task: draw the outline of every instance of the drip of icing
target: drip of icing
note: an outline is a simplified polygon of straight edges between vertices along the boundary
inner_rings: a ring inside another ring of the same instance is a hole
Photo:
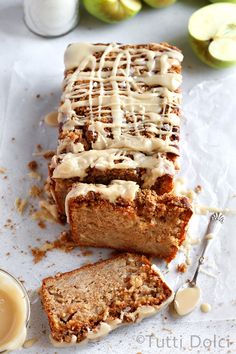
[[[207,240],[209,240],[213,239],[214,235],[213,233],[210,233],[206,235],[205,238]]]
[[[44,117],[44,120],[47,125],[55,127],[58,126],[58,112],[56,111],[52,111],[54,112],[51,112]]]
[[[168,56],[169,55],[165,54],[161,56],[160,59],[160,70],[161,74],[165,74],[167,73],[169,68]]]
[[[181,95],[177,90],[181,83],[182,78],[180,74],[167,71],[175,63],[178,67],[183,58],[181,53],[164,45],[160,45],[160,50],[152,50],[147,47],[138,48],[130,46],[126,47],[113,43],[109,45],[94,45],[87,43],[69,45],[65,54],[65,64],[66,70],[75,69],[75,71],[67,74],[64,84],[64,93],[62,99],[63,103],[60,108],[59,117],[60,121],[65,120],[63,130],[73,130],[77,126],[81,127],[88,124],[88,116],[78,114],[78,109],[89,107],[89,129],[96,138],[92,145],[92,149],[126,148],[144,152],[157,151],[170,152],[178,154],[178,143],[172,140],[174,126],[179,126],[179,118],[174,109],[178,107],[181,100]],[[144,85],[149,86],[146,92]],[[155,122],[152,120],[155,115]],[[100,56],[99,61],[96,56]],[[137,73],[133,74],[135,69]]]
[[[203,313],[207,313],[211,311],[211,305],[207,303],[202,303],[204,304],[201,304],[200,308]]]
[[[140,82],[144,83],[149,86],[153,86],[158,85],[167,87],[170,90],[177,90],[182,82],[182,76],[178,74],[172,73],[167,73],[165,74],[154,74],[150,76],[140,76],[136,78],[136,82]]]
[[[173,295],[171,295],[170,298],[165,301],[159,306],[142,306],[138,307],[136,311],[132,312],[133,313],[121,312],[120,318],[117,318],[111,321],[104,321],[100,322],[98,326],[93,330],[88,330],[87,334],[85,339],[80,342],[77,342],[77,337],[74,335],[72,335],[70,343],[64,342],[59,342],[55,340],[50,335],[50,341],[54,347],[69,347],[75,345],[79,347],[84,345],[91,341],[95,341],[107,336],[110,332],[119,327],[128,324],[127,322],[123,322],[123,317],[125,313],[126,317],[128,314],[132,322],[139,322],[146,318],[154,315],[161,311],[165,307],[173,300]]]
[[[157,178],[163,175],[168,174],[173,175],[175,171],[175,167],[173,162],[166,159],[166,157],[159,154],[152,156],[147,156],[142,153],[136,152],[130,152],[114,149],[108,150],[92,150],[86,151],[76,154],[68,153],[59,157],[59,163],[57,156],[54,156],[51,166],[54,170],[53,174],[53,178],[67,178],[80,177],[81,179],[87,177],[87,168],[95,168],[100,170],[121,169],[130,169],[143,168],[147,170],[143,177],[145,188],[150,187],[155,183]]]

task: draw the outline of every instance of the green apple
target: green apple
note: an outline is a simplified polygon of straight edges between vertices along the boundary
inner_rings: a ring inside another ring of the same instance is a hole
[[[168,6],[176,2],[176,0],[144,0],[145,3],[152,7],[156,8],[160,8]]]
[[[191,44],[195,53],[205,63],[214,68],[222,68],[229,67],[236,64],[236,4],[228,3],[219,3],[215,4],[209,5],[198,10],[190,17],[188,27]]]
[[[141,0],[84,0],[84,5],[87,10],[90,14],[103,21],[109,23],[115,23],[124,20],[128,19],[136,15],[141,9],[142,5]]]
[[[232,3],[236,3],[236,0],[209,0],[213,3],[220,2],[227,2]]]

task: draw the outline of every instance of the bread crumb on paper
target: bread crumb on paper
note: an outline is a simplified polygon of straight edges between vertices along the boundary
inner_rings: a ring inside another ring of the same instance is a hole
[[[38,225],[41,229],[45,229],[46,227],[46,226],[45,222],[41,221],[40,222],[39,220]]]
[[[36,248],[31,248],[31,251],[34,258],[34,263],[36,264],[42,260],[46,255],[47,251],[51,250],[53,247],[53,246],[50,242],[46,242],[44,245],[39,248],[35,247]]]
[[[180,263],[182,264],[178,264],[176,268],[177,268],[177,271],[181,273],[185,273],[187,269],[187,264],[185,263]]]
[[[38,151],[42,151],[42,147],[41,144],[37,144],[36,147],[37,152]]]
[[[36,171],[38,167],[38,163],[34,160],[30,161],[28,164],[28,168],[32,171]]]
[[[51,158],[55,155],[55,151],[51,150],[47,150],[45,151],[44,152],[43,157],[46,159],[50,159]]]
[[[81,252],[83,256],[89,256],[93,254],[93,252],[89,250],[83,250],[82,248]]]
[[[46,256],[47,252],[52,250],[55,249],[59,249],[67,253],[77,247],[77,246],[71,238],[70,232],[63,231],[59,236],[59,238],[51,242],[47,241],[40,247],[31,248],[31,251],[34,258],[34,262],[35,264],[39,262]]]
[[[11,219],[7,219],[4,225],[4,228],[11,230],[13,232],[14,232],[16,228],[16,224],[14,223],[13,222]]]
[[[16,198],[15,203],[15,207],[18,213],[22,215],[24,212],[26,208],[28,203],[27,199]]]
[[[26,340],[23,345],[23,348],[28,349],[26,348],[30,348],[39,340],[36,338],[32,338],[27,340]]]
[[[202,186],[201,185],[197,185],[194,190],[196,194],[197,193],[198,194],[202,192]]]
[[[0,174],[5,174],[6,173],[6,169],[2,167],[0,167]]]
[[[29,191],[29,195],[33,198],[39,198],[43,191],[40,187],[36,185],[32,185]]]
[[[55,204],[51,204],[49,201],[45,200],[40,200],[39,204],[40,210],[35,213],[32,215],[33,219],[46,220],[52,221],[54,222],[58,222],[58,216],[57,209]]]
[[[163,331],[169,332],[169,333],[173,334],[173,331],[171,329],[163,327],[162,330]]]
[[[28,176],[39,181],[43,178],[42,177],[39,173],[35,171],[30,171],[32,172],[28,173]]]
[[[32,154],[37,157],[42,157],[42,155],[45,159],[49,159],[51,158],[55,155],[55,151],[51,150],[43,150],[39,151]]]

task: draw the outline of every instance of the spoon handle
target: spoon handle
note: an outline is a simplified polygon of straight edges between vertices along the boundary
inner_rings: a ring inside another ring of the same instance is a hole
[[[208,226],[207,231],[204,238],[204,244],[203,249],[201,255],[198,260],[198,265],[195,272],[193,277],[189,284],[191,285],[189,286],[195,286],[201,265],[204,263],[205,259],[205,255],[212,241],[220,229],[222,224],[224,223],[225,218],[223,214],[218,212],[217,212],[213,214],[212,213]]]

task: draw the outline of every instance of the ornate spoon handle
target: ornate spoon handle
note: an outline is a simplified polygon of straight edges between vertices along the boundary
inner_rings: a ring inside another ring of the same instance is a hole
[[[192,287],[196,285],[197,279],[201,265],[204,263],[205,259],[205,255],[208,249],[211,242],[218,232],[224,222],[225,218],[223,214],[218,212],[212,214],[210,219],[205,237],[205,241],[203,249],[201,255],[198,260],[198,265],[196,269],[193,277],[189,284]]]

